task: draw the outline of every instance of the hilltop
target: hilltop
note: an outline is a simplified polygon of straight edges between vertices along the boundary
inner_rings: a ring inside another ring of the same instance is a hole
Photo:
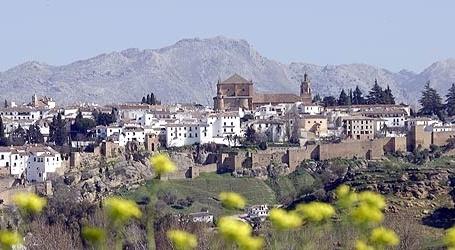
[[[103,54],[87,59],[60,66],[54,66],[35,61],[27,62],[0,73],[0,98],[14,99],[18,101],[25,101],[33,94],[53,96],[59,103],[90,102],[107,103],[137,101],[146,93],[153,91],[165,102],[197,102],[211,105],[215,90],[216,81],[236,73],[254,81],[259,91],[288,92],[298,93],[299,82],[305,71],[311,76],[314,91],[323,95],[338,95],[341,88],[354,88],[358,85],[366,92],[373,84],[375,77],[383,87],[389,85],[399,100],[415,104],[423,84],[428,80],[443,94],[455,80],[455,59],[436,62],[420,73],[403,70],[395,72],[365,64],[317,65],[301,62],[286,64],[267,58],[254,49],[247,41],[220,37],[205,39],[183,39],[170,46],[158,49],[131,49]]]

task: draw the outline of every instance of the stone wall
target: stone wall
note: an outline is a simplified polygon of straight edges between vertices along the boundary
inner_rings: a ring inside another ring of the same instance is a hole
[[[455,131],[449,131],[447,132],[434,132],[430,135],[432,135],[432,144],[439,146],[443,146],[447,144],[448,143],[448,139],[453,138],[455,138]]]
[[[302,161],[310,159],[314,159],[319,160],[319,145],[310,145],[297,149],[288,149],[287,153],[288,159],[287,163],[291,170],[292,171],[293,171],[299,166]]]
[[[217,171],[217,165],[216,163],[212,163],[212,164],[201,165],[191,166],[189,170],[191,174],[190,173],[190,178],[194,178],[198,177],[201,173],[216,173]]]
[[[268,166],[271,162],[278,164],[283,163],[287,163],[288,159],[287,150],[280,149],[274,150],[273,148],[268,150],[252,153],[252,168],[259,168]]]
[[[407,136],[407,150],[411,152],[413,151],[420,146],[420,147],[425,148],[429,148],[432,142],[432,137],[431,132],[428,132],[424,130],[424,126],[412,126]]]
[[[352,158],[375,159],[383,156],[383,150],[381,146],[382,144],[377,141],[347,141],[342,143],[332,144],[321,144],[319,149],[320,153],[319,158],[320,160],[324,160],[336,158]]]

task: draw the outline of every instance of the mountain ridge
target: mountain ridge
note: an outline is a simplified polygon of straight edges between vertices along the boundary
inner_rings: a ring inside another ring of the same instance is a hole
[[[455,80],[455,58],[449,58],[435,62],[419,73],[413,72],[405,69],[395,72],[363,63],[355,63],[324,66],[302,62],[282,63],[262,55],[250,44],[245,40],[227,38],[222,35],[211,38],[196,38],[182,39],[171,45],[155,49],[144,49],[132,48],[100,54],[90,58],[79,60],[63,65],[50,65],[44,62],[32,61],[25,62],[0,73],[0,98],[26,102],[33,93],[54,97],[59,103],[67,104],[77,102],[96,102],[101,104],[131,101],[139,101],[143,95],[153,91],[164,103],[181,102],[197,102],[210,105],[215,92],[217,80],[226,78],[232,74],[237,73],[254,82],[257,90],[263,92],[298,93],[299,83],[306,71],[311,78],[314,92],[323,95],[338,95],[342,88],[349,89],[359,85],[365,95],[377,78],[382,87],[390,86],[398,100],[415,105],[425,82],[431,80],[434,87],[443,95]]]

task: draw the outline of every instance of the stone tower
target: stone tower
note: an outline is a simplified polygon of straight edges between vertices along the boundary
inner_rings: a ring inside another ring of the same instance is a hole
[[[312,102],[312,95],[311,90],[310,81],[307,74],[305,72],[303,81],[301,81],[300,90],[300,97],[302,98],[302,102],[306,104],[311,104]]]
[[[218,80],[217,87],[217,93],[216,97],[212,98],[214,99],[214,110],[217,111],[224,111],[225,108],[224,103],[224,97],[221,91],[220,80]]]

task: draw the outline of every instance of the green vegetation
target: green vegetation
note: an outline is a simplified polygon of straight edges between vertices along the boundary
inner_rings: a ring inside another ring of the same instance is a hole
[[[279,176],[275,178],[268,180],[267,183],[275,192],[277,197],[277,200],[282,203],[289,203],[300,197],[300,196],[311,192],[316,189],[316,187],[320,186],[316,179],[311,175],[303,168],[298,168],[296,171],[286,176]]]
[[[250,205],[255,204],[276,204],[276,199],[273,190],[261,180],[252,178],[236,178],[229,175],[205,174],[201,174],[201,176],[190,180],[178,180],[158,181],[154,180],[148,182],[143,186],[131,193],[123,193],[131,198],[137,200],[149,199],[153,201],[161,202],[165,210],[169,212],[180,213],[198,212],[205,209],[216,215],[227,212],[222,207],[218,199],[219,193],[229,191],[235,192],[244,196],[248,201]],[[190,206],[184,206],[186,201]]]

